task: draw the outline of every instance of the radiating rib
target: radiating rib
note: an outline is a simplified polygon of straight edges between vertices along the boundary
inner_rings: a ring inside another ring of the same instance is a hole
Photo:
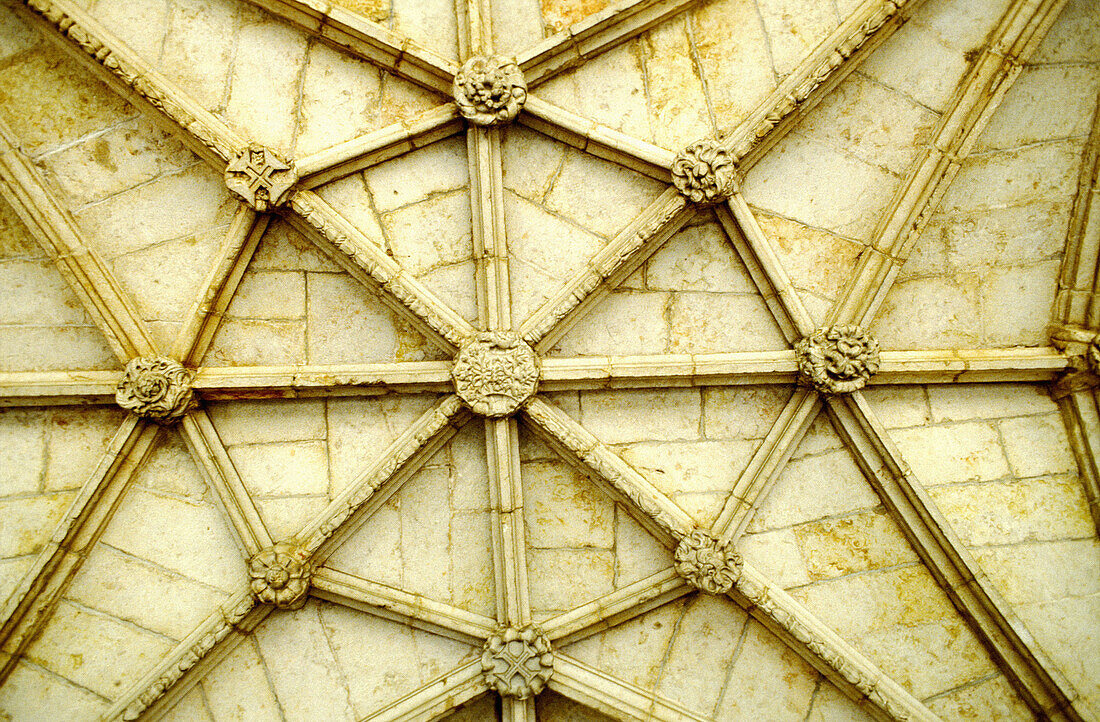
[[[295,213],[288,218],[297,228],[311,238],[354,277],[376,294],[381,302],[405,317],[430,340],[451,353],[475,333],[474,328],[460,315],[449,307],[366,236],[312,191],[299,191],[290,202]]]
[[[551,690],[611,717],[626,722],[634,722],[638,720],[650,720],[662,722],[683,722],[688,719],[697,722],[710,722],[710,718],[688,709],[657,694],[633,685],[603,671],[589,666],[570,656],[555,651],[554,671],[548,685]]]
[[[470,177],[473,245],[476,268],[476,291],[480,329],[504,330],[512,329],[510,279],[507,240],[504,217],[500,129],[471,125],[467,132],[467,153]]]
[[[592,14],[519,54],[517,60],[531,88],[558,74],[630,40],[694,4],[698,0],[624,0]]]
[[[54,196],[33,166],[18,150],[18,143],[7,125],[0,121],[0,190],[35,239],[51,258],[90,316],[102,332],[118,359],[124,364],[136,356],[155,354],[156,344],[146,330],[132,302],[96,253],[87,246],[74,220]]]
[[[731,149],[742,170],[750,169],[815,106],[824,98],[868,56],[900,27],[925,0],[866,0],[825,39],[743,120],[731,131],[723,133],[723,144]]]
[[[518,427],[515,418],[485,419],[486,447],[490,492],[492,539],[497,617],[500,624],[520,628],[531,622],[526,557],[525,528],[519,454]]]
[[[252,499],[205,410],[197,408],[182,419],[182,434],[196,463],[203,471],[208,483],[243,549],[246,557],[251,557],[263,549],[272,545],[273,541]]]
[[[143,59],[105,29],[72,0],[21,0],[23,4],[44,20],[51,33],[63,40],[63,47],[71,51],[82,64],[95,68],[98,76],[127,100],[144,109],[153,109],[169,119],[183,131],[182,138],[190,148],[220,170],[247,144],[246,140],[157,72]]]
[[[440,393],[452,390],[451,361],[430,361],[333,365],[250,367],[202,367],[196,370],[193,387],[204,399],[272,398],[294,398],[315,396],[378,395],[389,393]],[[4,375],[0,373],[0,395],[2,392]]]
[[[1057,400],[1067,433],[1069,444],[1075,457],[1091,515],[1099,535],[1100,533],[1100,401],[1094,389],[1075,392]]]
[[[364,718],[361,722],[418,722],[425,720],[437,719],[442,713],[460,706],[489,691],[481,668],[480,655],[443,674],[414,691]]]
[[[667,546],[671,547],[696,527],[691,517],[603,443],[562,411],[541,397],[535,397],[524,409],[524,419],[530,423],[530,428],[568,461],[599,483],[618,501],[622,502],[638,521]]]
[[[1077,694],[1046,657],[1008,603],[1004,601],[969,553],[903,459],[861,392],[847,396],[829,397],[826,411],[863,472],[922,561],[985,645],[1020,697],[1040,718],[1082,720],[1084,716],[1073,707]]]
[[[315,0],[245,0],[300,28],[309,35],[369,62],[397,76],[439,93],[450,95],[452,79],[458,68],[453,62],[334,3]]]
[[[587,262],[580,272],[570,279],[523,323],[519,330],[520,336],[540,352],[550,348],[586,313],[623,281],[693,217],[695,211],[678,191],[670,187],[609,243]]]
[[[122,375],[119,371],[87,370],[83,371],[33,372],[0,372],[0,407],[35,406],[75,404],[114,404],[116,386]]]
[[[480,646],[493,631],[495,620],[418,595],[364,579],[326,566],[315,569],[311,579],[311,594],[331,602],[370,613],[377,616],[476,646]]]
[[[45,626],[71,581],[105,530],[133,476],[151,450],[159,432],[159,427],[147,424],[131,414],[124,421],[108,445],[98,465],[82,486],[49,540],[0,611],[0,683],[6,680],[22,653]]]
[[[1059,288],[1054,314],[1055,323],[1079,325],[1100,329],[1100,93],[1098,93],[1096,106],[1093,112],[1092,129],[1084,151],[1078,178],[1078,186],[1072,209],[1065,253],[1059,277]]]
[[[447,103],[424,112],[408,120],[401,120],[379,129],[296,160],[296,167],[301,177],[300,186],[309,189],[334,181],[461,132],[465,125],[454,103]]]
[[[716,206],[715,214],[749,273],[787,341],[792,344],[813,332],[814,324],[770,243],[760,227],[741,193],[737,191],[726,203]]]
[[[735,590],[728,595],[736,602],[873,717],[882,720],[922,720],[933,722],[940,719],[887,675],[778,586],[771,582],[752,566],[745,563]]]
[[[104,720],[134,720],[140,717],[154,718],[167,711],[256,628],[274,608],[267,605],[257,605],[250,590],[247,586],[231,596],[182,640],[146,674],[120,696],[104,716]]]
[[[900,269],[981,132],[1063,6],[1066,0],[1014,0],[953,96],[950,107],[945,111],[918,161],[910,165],[910,170],[892,198],[873,234],[871,246],[860,256],[854,275],[828,316],[827,323],[852,323],[868,327]]]
[[[676,153],[630,136],[573,113],[529,93],[523,111],[517,118],[518,122],[559,141],[663,182],[670,182],[670,170]]]
[[[782,472],[787,462],[804,437],[821,408],[820,395],[812,389],[798,388],[786,404],[765,438],[739,476],[713,527],[713,533],[724,543],[736,540],[746,529]]]
[[[440,448],[453,437],[470,416],[457,396],[450,395],[440,400],[423,414],[383,452],[317,516],[306,524],[295,536],[315,564],[323,564],[329,554],[378,508]]]
[[[258,214],[242,203],[219,249],[215,266],[208,273],[197,299],[189,311],[173,345],[170,356],[186,366],[193,367],[201,361],[212,342],[224,314],[232,299],[257,246],[267,227],[270,216]]]
[[[606,630],[695,591],[673,568],[668,568],[597,599],[543,621],[540,626],[558,649]]]
[[[797,362],[793,350],[782,351],[614,356],[550,357],[542,359],[540,387],[543,391],[584,390],[615,388],[662,388],[739,385],[788,384],[797,379]],[[870,380],[871,385],[911,384],[1043,382],[1053,380],[1067,368],[1068,358],[1053,347],[1010,347],[971,350],[961,349],[894,351],[882,351],[880,369]]]

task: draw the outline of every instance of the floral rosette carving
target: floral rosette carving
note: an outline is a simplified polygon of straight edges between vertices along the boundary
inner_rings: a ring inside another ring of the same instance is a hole
[[[282,160],[277,154],[263,146],[253,143],[241,152],[228,164],[224,174],[226,187],[259,212],[268,212],[280,206],[288,199],[291,190],[298,180],[298,174],[292,163]]]
[[[249,560],[250,587],[253,594],[259,602],[273,605],[282,609],[299,609],[305,604],[311,576],[311,570],[309,564],[301,558],[299,548],[290,542],[280,542],[260,551]]]
[[[174,360],[164,357],[136,357],[127,364],[123,378],[116,387],[116,403],[121,407],[143,418],[164,424],[174,423],[184,416],[195,404],[192,388],[193,373]]]
[[[514,61],[495,56],[474,56],[466,61],[454,78],[452,90],[454,98],[463,117],[478,125],[490,126],[508,123],[517,116],[527,97],[527,86],[521,70]]]
[[[695,142],[680,151],[674,159],[672,167],[672,182],[682,195],[697,204],[714,204],[724,200],[735,191],[737,184],[737,172],[733,157],[728,150],[713,140],[704,139]]]
[[[527,699],[540,693],[553,674],[554,657],[549,640],[536,625],[529,625],[521,629],[513,627],[498,629],[485,643],[481,660],[482,669],[487,683],[502,696]]]
[[[529,400],[535,394],[540,374],[538,359],[529,345],[512,332],[480,332],[474,340],[463,345],[455,359],[452,372],[456,393],[475,413],[492,418],[508,416]]]
[[[742,558],[732,545],[721,545],[718,539],[704,531],[697,529],[682,539],[676,549],[674,555],[675,569],[688,583],[697,588],[712,594],[727,594],[740,578],[742,566]]]
[[[880,351],[878,342],[865,330],[858,326],[832,326],[819,329],[796,344],[800,381],[825,394],[840,394],[851,393],[864,387],[880,365]]]

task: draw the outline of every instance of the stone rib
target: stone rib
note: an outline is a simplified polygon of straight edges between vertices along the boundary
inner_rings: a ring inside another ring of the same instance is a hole
[[[673,152],[650,143],[630,136],[571,112],[529,93],[522,113],[517,117],[517,122],[563,143],[663,182],[669,182],[669,174],[675,156]]]
[[[822,407],[820,395],[812,389],[798,388],[794,393],[738,478],[715,523],[713,531],[722,543],[736,541],[745,531],[781,474],[791,456],[797,448]]]
[[[671,567],[597,599],[543,621],[541,627],[550,640],[558,646],[563,647],[607,630],[682,597],[696,591]]]
[[[827,411],[836,429],[854,456],[857,463],[924,564],[983,643],[1024,702],[1043,719],[1084,720],[1083,714],[1074,707],[1078,694],[1039,648],[1028,630],[981,570],[904,461],[881,422],[871,409],[861,391],[850,395],[827,398]]]
[[[0,120],[0,192],[7,199],[35,239],[50,257],[87,312],[102,332],[118,359],[124,364],[136,356],[156,355],[157,349],[134,305],[97,253],[88,247],[75,221],[58,201],[29,161],[18,150],[18,145],[10,129]]]
[[[495,620],[415,594],[370,581],[323,565],[314,570],[311,580],[311,594],[331,602],[369,613],[373,615],[473,645],[478,646],[492,633]]]
[[[422,720],[434,719],[443,713],[461,705],[489,691],[489,687],[484,678],[481,667],[480,655],[445,673],[414,691],[366,717],[362,722],[418,722]]]
[[[51,35],[62,42],[62,47],[72,51],[81,63],[94,68],[110,87],[138,107],[155,109],[181,130],[183,140],[198,154],[220,170],[248,144],[244,139],[151,67],[148,63],[105,29],[72,0],[22,0],[22,4],[36,15],[40,22],[35,24],[47,26]]]
[[[381,395],[388,393],[445,393],[453,389],[450,362],[442,361],[258,367],[203,367],[196,370],[193,387],[204,399],[225,400],[245,398],[293,398],[327,396]],[[4,375],[0,375],[0,405],[3,405],[3,383]]]
[[[825,325],[841,323],[869,327],[897,274],[979,136],[1006,93],[1064,5],[1066,0],[1014,0],[954,94],[950,105],[941,118],[926,149],[910,169],[881,218],[872,236],[872,244],[861,255],[853,277],[829,313]]]
[[[111,440],[99,463],[82,486],[51,537],[5,603],[0,614],[0,683],[7,679],[21,655],[45,626],[70,583],[106,529],[134,475],[151,451],[161,429],[129,415]]]
[[[600,302],[694,216],[695,210],[678,191],[670,187],[609,243],[587,262],[580,272],[568,281],[524,321],[517,333],[538,351],[543,352],[551,347],[594,306]]]
[[[288,219],[365,286],[377,295],[380,301],[404,316],[428,338],[450,353],[475,334],[474,328],[460,315],[443,302],[360,231],[312,191],[302,190],[290,201],[294,214]]]
[[[1100,400],[1094,390],[1081,390],[1056,400],[1067,432],[1068,441],[1076,460],[1091,516],[1100,535]]]
[[[401,155],[462,132],[465,126],[454,103],[447,103],[424,112],[410,119],[401,120],[379,129],[301,158],[296,161],[296,166],[301,177],[299,184],[301,188],[312,189],[371,167]]]
[[[722,142],[732,153],[744,172],[752,167],[814,107],[825,97],[871,53],[896,31],[925,0],[866,0],[842,23],[743,120],[735,128],[722,134]]]
[[[217,330],[259,242],[268,226],[269,216],[258,214],[242,203],[219,249],[216,263],[207,276],[196,300],[190,309],[172,347],[170,356],[186,366],[192,367],[199,364],[212,343]]]
[[[257,605],[249,588],[245,587],[231,596],[182,640],[148,672],[125,692],[120,697],[104,715],[103,720],[135,720],[142,717],[154,718],[167,711],[253,631],[274,608],[266,605]]]
[[[310,36],[379,67],[384,70],[427,89],[446,95],[450,95],[451,81],[457,69],[454,63],[417,44],[366,19],[352,11],[325,0],[246,0],[303,31]]]
[[[273,541],[256,507],[205,410],[199,409],[191,412],[182,419],[182,433],[193,458],[201,469],[229,524],[233,529],[247,559],[263,549],[272,545]]]
[[[716,206],[715,214],[749,273],[787,341],[792,344],[814,332],[815,325],[783,268],[773,248],[757,222],[754,215],[741,194],[737,192],[728,199],[727,203]]]
[[[517,60],[530,86],[534,87],[574,67],[630,40],[695,4],[697,0],[622,0],[577,22],[519,54]]]
[[[1054,312],[1054,323],[1100,328],[1100,94],[1098,94],[1091,130],[1084,152],[1078,179],[1078,186],[1072,210],[1065,253],[1059,279],[1059,290]]]
[[[295,538],[315,564],[321,565],[332,552],[384,503],[440,448],[451,439],[469,418],[469,413],[456,395],[449,395],[440,400],[425,412],[363,471],[356,480],[343,489],[324,510],[300,529]]]
[[[819,620],[780,587],[772,583],[750,564],[744,564],[737,586],[729,596],[809,663],[876,720],[922,720],[933,722],[939,718],[826,625]]]
[[[633,516],[659,540],[670,548],[695,528],[695,523],[689,515],[598,439],[558,408],[541,397],[535,397],[524,409],[524,417],[534,432],[567,460],[603,487],[617,501],[623,503]]]
[[[662,722],[682,722],[689,720],[696,722],[709,722],[710,718],[688,709],[657,694],[633,685],[607,673],[589,666],[567,655],[556,652],[554,674],[547,685],[551,690],[618,720],[652,720]]]

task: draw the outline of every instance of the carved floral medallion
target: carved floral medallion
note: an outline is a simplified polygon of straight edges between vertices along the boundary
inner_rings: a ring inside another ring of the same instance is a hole
[[[164,357],[138,357],[128,361],[123,378],[116,387],[116,403],[121,407],[143,418],[163,424],[175,423],[196,405],[192,389],[193,373],[174,360]]]
[[[819,329],[796,344],[795,348],[798,361],[800,381],[824,394],[840,394],[851,393],[864,387],[880,365],[879,344],[867,331],[858,326],[838,325]]]
[[[305,604],[310,583],[311,573],[308,562],[301,559],[297,547],[289,542],[281,542],[260,551],[249,560],[250,589],[259,602],[273,605],[283,609],[299,609]]]
[[[697,529],[682,539],[674,552],[675,570],[692,586],[712,594],[726,594],[731,590],[740,577],[743,562],[741,556],[732,545],[721,545],[717,539],[705,531]]]
[[[452,88],[454,98],[463,117],[478,125],[490,126],[508,123],[517,116],[527,98],[527,86],[521,70],[515,62],[496,56],[474,56],[467,60],[455,76]]]
[[[678,153],[673,162],[672,169],[672,182],[682,195],[697,204],[712,204],[723,201],[736,190],[737,184],[736,166],[730,153],[716,141],[703,139],[689,145]]]
[[[462,346],[455,358],[452,375],[457,395],[476,413],[491,418],[505,417],[513,413],[531,398],[536,391],[540,374],[538,359],[529,345],[512,332],[494,331],[479,333],[474,340]]]
[[[498,630],[484,644],[481,664],[487,683],[502,696],[527,699],[540,693],[553,674],[554,656],[548,638],[533,624],[520,629],[510,627]]]
[[[258,144],[253,143],[229,163],[225,172],[225,181],[228,188],[259,212],[265,212],[275,209],[286,201],[292,188],[299,178],[293,164],[281,159],[272,151]]]

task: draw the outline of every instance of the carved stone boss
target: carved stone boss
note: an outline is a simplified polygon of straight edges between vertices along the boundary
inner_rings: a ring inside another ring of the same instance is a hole
[[[509,123],[517,116],[527,97],[527,86],[521,70],[514,61],[495,56],[474,56],[467,60],[455,76],[452,88],[454,99],[463,117],[478,125],[491,126]]]
[[[249,561],[250,588],[257,601],[275,606],[282,609],[299,609],[305,604],[311,579],[311,568],[298,546],[289,542],[280,542],[255,554]]]
[[[280,206],[289,198],[290,192],[299,177],[292,163],[282,160],[277,154],[261,145],[253,143],[230,162],[225,171],[225,181],[228,188],[256,210],[260,212],[267,212]]]
[[[703,139],[691,144],[679,152],[674,159],[671,172],[673,184],[683,195],[694,203],[706,205],[723,201],[737,190],[737,172],[732,154],[715,140]]]
[[[880,366],[880,352],[878,342],[862,327],[851,325],[838,325],[817,329],[814,333],[798,342],[795,348],[798,361],[800,382],[824,394],[846,394],[862,389]]]
[[[674,555],[675,569],[688,583],[700,590],[717,595],[729,593],[739,579],[743,563],[742,558],[731,544],[723,545],[712,535],[702,530],[696,529],[682,539],[676,549]]]
[[[165,357],[137,357],[128,362],[122,379],[116,387],[116,401],[119,406],[143,418],[163,424],[170,424],[178,421],[196,405],[192,389],[193,373],[176,361]]]
[[[533,624],[520,629],[513,627],[499,629],[487,640],[483,648],[481,663],[486,682],[503,697],[527,699],[540,693],[553,674],[554,656],[548,638]]]
[[[451,371],[457,395],[476,413],[491,418],[500,418],[512,414],[531,398],[536,391],[540,374],[538,359],[531,347],[513,332],[491,331],[478,333],[474,340],[463,345],[456,357]]]

